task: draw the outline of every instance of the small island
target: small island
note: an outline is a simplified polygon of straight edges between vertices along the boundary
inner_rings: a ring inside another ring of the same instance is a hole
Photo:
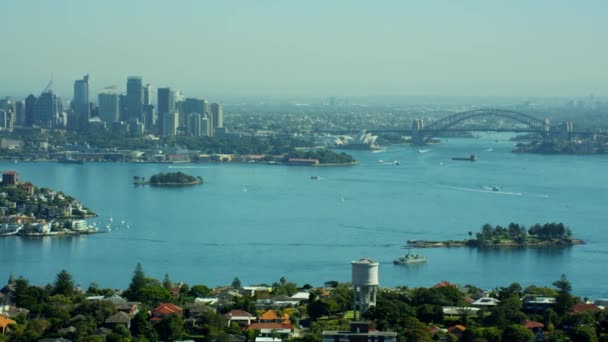
[[[489,224],[484,225],[481,232],[477,233],[475,238],[460,240],[434,241],[408,240],[406,245],[409,247],[421,248],[444,247],[462,247],[485,248],[507,248],[530,247],[560,247],[584,244],[583,240],[577,239],[572,237],[571,230],[562,223],[554,223],[536,224],[527,229],[525,226],[514,223],[512,223],[505,227],[497,226],[493,227]],[[472,237],[473,233],[469,232],[469,236]]]
[[[203,184],[204,183],[203,179],[199,176],[194,176],[190,175],[180,172],[171,172],[167,173],[162,173],[156,174],[147,179],[144,177],[134,176],[134,184],[137,185],[168,186],[183,186]]]

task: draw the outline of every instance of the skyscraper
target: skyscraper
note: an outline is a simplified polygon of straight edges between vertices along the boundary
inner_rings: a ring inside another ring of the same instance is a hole
[[[215,136],[218,130],[219,127],[221,132],[223,132],[223,106],[220,104],[216,103],[212,103],[210,106],[210,116],[209,114],[211,127],[210,128],[211,132],[211,136]]]
[[[25,125],[28,126],[32,126],[34,123],[34,108],[37,100],[35,96],[31,93],[25,100]]]
[[[179,126],[179,117],[177,112],[168,112],[170,113],[166,113],[161,116],[163,118],[162,123],[162,135],[167,136],[172,136],[176,135],[178,126]]]
[[[150,131],[154,131],[157,124],[157,114],[155,109],[155,105],[147,104],[143,106],[145,130]]]
[[[104,91],[98,94],[98,107],[99,115],[102,120],[107,123],[111,123],[120,119],[120,106],[119,95],[115,89],[105,89]]]
[[[34,124],[38,125],[44,128],[54,128],[56,124],[57,117],[61,107],[59,99],[56,96],[51,90],[42,93],[35,103],[33,112]]]
[[[132,77],[128,77],[127,84],[127,114],[124,119],[128,121],[135,120],[143,121],[143,112],[142,110],[144,98],[144,93],[142,83],[142,78],[140,77],[130,76]]]
[[[24,126],[26,117],[25,116],[25,110],[26,106],[25,105],[25,101],[16,101],[15,104],[15,125],[20,126]]]
[[[143,105],[151,105],[152,103],[152,85],[150,84],[146,84],[143,88]]]
[[[75,80],[74,85],[73,108],[77,116],[81,123],[86,122],[90,119],[89,91],[89,75],[87,74],[80,80]]]
[[[174,112],[176,111],[175,96],[175,92],[171,90],[172,89],[167,87],[165,88],[158,88],[158,94],[157,98],[158,102],[157,111],[159,117],[164,117],[165,114]]]

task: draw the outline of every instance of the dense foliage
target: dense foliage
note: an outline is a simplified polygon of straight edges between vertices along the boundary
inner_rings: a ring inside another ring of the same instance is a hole
[[[566,227],[563,223],[554,223],[536,224],[528,229],[522,225],[514,223],[510,223],[506,228],[499,225],[493,227],[489,224],[485,224],[482,228],[482,231],[476,234],[476,240],[472,240],[471,243],[477,243],[481,245],[498,244],[506,241],[521,244],[534,241],[548,241],[556,239],[568,239],[572,236],[570,229]]]
[[[313,159],[318,159],[320,164],[352,164],[356,162],[353,157],[343,152],[339,153],[326,149],[317,149],[319,150],[299,151],[294,151],[286,155],[282,160],[286,162],[290,158]]]
[[[202,179],[180,172],[172,172],[168,173],[164,173],[156,174],[150,177],[148,182],[153,185],[172,184],[191,184],[198,183],[202,182]]]
[[[237,335],[249,342],[253,342],[258,333],[244,330],[236,324],[227,325],[224,314],[234,309],[244,310],[258,316],[263,309],[256,308],[258,299],[288,295],[304,290],[310,291],[310,298],[297,306],[275,309],[280,317],[286,313],[293,324],[301,327],[299,336],[290,338],[290,342],[321,342],[323,330],[347,330],[352,313],[353,286],[329,280],[323,288],[312,289],[308,284],[300,287],[284,278],[272,284],[270,293],[256,293],[255,297],[244,294],[235,296],[214,309],[209,307],[196,316],[171,314],[161,319],[152,319],[154,308],[160,303],[173,303],[182,307],[192,305],[195,297],[214,297],[214,291],[204,285],[174,284],[166,273],[162,281],[147,277],[141,265],[137,264],[128,289],[121,293],[111,289],[101,289],[93,283],[84,294],[75,284],[70,274],[63,269],[57,276],[54,283],[45,287],[30,285],[26,279],[20,278],[14,282],[15,306],[29,310],[29,314],[12,318],[17,322],[9,327],[0,341],[36,341],[40,339],[64,337],[73,341],[169,341],[187,339],[198,341],[228,341],[231,335]],[[498,305],[473,313],[468,305],[469,298],[483,296],[482,290],[470,285],[460,288],[453,285],[410,289],[406,288],[384,289],[379,291],[376,306],[365,312],[362,318],[373,321],[375,329],[396,331],[398,342],[417,341],[534,341],[535,333],[521,324],[529,319],[544,324],[544,340],[551,341],[606,341],[608,337],[608,321],[606,312],[576,314],[570,309],[577,299],[571,295],[572,286],[564,275],[553,284],[555,288],[528,287],[524,289],[517,283],[495,289],[489,294],[499,300]],[[105,321],[120,310],[110,301],[85,299],[89,296],[115,296],[121,295],[131,301],[141,302],[138,313],[131,316],[131,326],[121,325],[109,326]],[[552,294],[558,299],[556,305],[542,314],[526,312],[522,305],[524,296],[534,294]],[[454,327],[458,324],[464,326],[465,330],[459,334],[446,333],[438,328]],[[443,314],[445,306],[460,308],[457,315]],[[239,291],[240,280],[235,278],[229,291]],[[102,327],[108,330],[100,333]]]

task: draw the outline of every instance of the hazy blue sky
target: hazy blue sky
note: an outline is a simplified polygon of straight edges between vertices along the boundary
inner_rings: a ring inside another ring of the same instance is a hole
[[[127,75],[140,75],[155,86],[169,85],[195,96],[282,94],[327,95],[435,94],[444,95],[583,95],[594,93],[599,96],[608,95],[608,1],[524,0],[502,1],[474,0],[468,1],[354,1],[265,1],[261,0],[221,1],[181,0],[177,1],[111,0],[95,1],[69,0],[9,0],[2,3],[0,62],[0,94],[39,93],[54,73],[56,91],[64,95],[70,94],[73,80],[90,72],[93,92],[114,83],[124,90]]]

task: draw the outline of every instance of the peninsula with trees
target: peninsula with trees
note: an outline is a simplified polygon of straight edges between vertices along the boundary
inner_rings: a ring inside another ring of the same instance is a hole
[[[505,248],[538,247],[560,247],[584,244],[583,240],[573,238],[571,230],[562,223],[554,223],[536,224],[528,228],[523,225],[515,223],[511,223],[505,227],[498,225],[493,227],[489,224],[483,225],[482,230],[473,237],[473,232],[468,232],[470,239],[460,240],[434,241],[408,240],[406,244],[410,247],[422,248],[441,247],[462,247],[485,248]]]
[[[20,182],[17,171],[4,171],[2,175],[2,182],[0,188],[0,236],[43,236],[88,234],[97,232],[96,228],[87,226],[85,219],[97,216],[93,211],[86,207],[79,201],[73,197],[52,189],[36,186],[29,182]]]
[[[166,186],[184,186],[201,184],[205,183],[202,177],[189,175],[181,172],[170,172],[168,173],[162,173],[156,174],[147,179],[144,177],[134,176],[134,184],[139,185]]]

